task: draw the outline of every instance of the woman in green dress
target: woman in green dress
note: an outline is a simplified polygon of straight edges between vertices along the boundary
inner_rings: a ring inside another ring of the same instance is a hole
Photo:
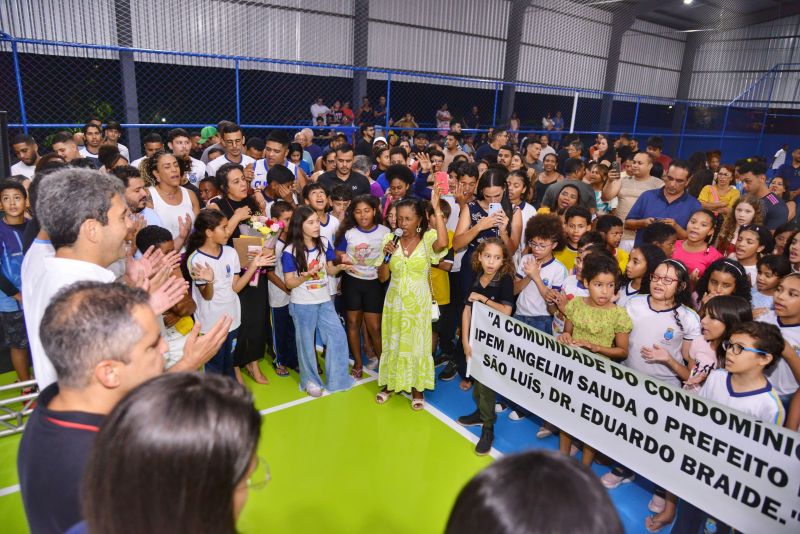
[[[404,231],[398,243],[393,243],[393,234],[387,234],[384,238],[384,253],[391,256],[389,263],[382,264],[377,272],[382,283],[391,278],[385,299],[382,327],[383,343],[379,374],[379,385],[384,387],[375,400],[381,405],[395,392],[410,391],[412,395],[412,408],[418,411],[424,408],[423,390],[434,388],[435,375],[433,359],[431,353],[431,304],[432,300],[429,278],[430,264],[435,264],[446,255],[448,248],[448,236],[440,205],[438,187],[434,187],[431,197],[436,228],[429,230],[424,208],[424,201],[416,199],[404,199],[399,202],[396,209],[397,226]]]

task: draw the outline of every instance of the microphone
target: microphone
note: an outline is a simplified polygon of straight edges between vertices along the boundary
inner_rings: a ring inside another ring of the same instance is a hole
[[[394,245],[398,245],[397,244],[404,233],[402,229],[398,228],[394,230],[393,235],[394,236],[392,241]],[[386,254],[383,261],[384,264],[389,264],[392,254]]]

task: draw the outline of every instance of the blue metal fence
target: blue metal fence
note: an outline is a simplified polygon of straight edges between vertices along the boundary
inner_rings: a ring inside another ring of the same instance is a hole
[[[503,91],[513,88],[520,122],[519,133],[551,133],[555,139],[568,132],[584,136],[629,133],[642,140],[654,134],[665,138],[665,151],[680,158],[699,150],[721,149],[726,160],[755,153],[774,152],[776,146],[798,142],[798,128],[791,126],[795,111],[770,108],[775,75],[791,65],[777,65],[729,103],[696,102],[594,90],[341,65],[216,54],[205,54],[16,38],[0,32],[0,77],[13,83],[0,83],[0,108],[8,109],[11,126],[44,137],[56,129],[80,127],[90,114],[119,121],[131,132],[179,127],[195,129],[232,118],[249,131],[259,132],[277,128],[294,129],[312,124],[309,108],[318,95],[330,102],[351,100],[355,94],[353,76],[367,76],[367,96],[375,101],[379,95],[386,96],[386,118],[380,126],[386,131],[406,113],[421,118],[415,131],[437,132],[434,116],[441,103],[447,102],[455,117],[466,116],[475,105],[483,114],[480,123],[464,129],[468,133],[481,133],[499,125],[509,126],[500,106]],[[542,116],[561,111],[565,128],[555,132],[542,127]],[[135,77],[126,79],[122,69],[126,57],[133,61]],[[135,83],[135,101],[124,101],[122,87]],[[601,120],[610,105],[610,120]],[[133,123],[125,120],[131,116],[142,117]],[[352,111],[357,112],[358,102],[352,102]]]

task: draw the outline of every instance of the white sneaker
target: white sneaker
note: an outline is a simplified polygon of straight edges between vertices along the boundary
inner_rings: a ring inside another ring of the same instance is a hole
[[[525,418],[525,415],[513,409],[509,415],[509,419],[513,421],[517,421],[521,420]]]
[[[614,473],[613,469],[601,477],[601,481],[607,489],[614,489],[620,486],[620,485],[632,482],[635,477],[634,473],[627,477],[620,476]]]
[[[500,403],[496,403],[495,406],[495,413],[500,413],[504,411],[507,407],[504,405]]]
[[[570,456],[573,457],[577,456],[577,455],[580,450],[578,447],[573,444],[573,445],[570,446]]]
[[[378,369],[379,363],[379,359],[377,358],[371,358],[373,359],[368,359],[367,363],[364,366],[365,368],[371,370],[375,371],[374,370]]]
[[[310,397],[321,397],[323,393],[323,389],[309,381],[306,387],[306,391]]]
[[[544,439],[553,435],[553,432],[545,426],[541,426],[536,435],[537,439]]]
[[[654,493],[651,499],[648,504],[648,510],[656,514],[660,514],[664,511],[666,502],[665,498],[655,494]]]

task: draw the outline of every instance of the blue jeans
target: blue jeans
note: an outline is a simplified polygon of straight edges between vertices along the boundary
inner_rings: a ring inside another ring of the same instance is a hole
[[[234,360],[233,356],[235,349],[239,328],[229,332],[225,340],[216,355],[209,360],[205,365],[204,370],[208,373],[220,374],[235,379],[234,368]]]
[[[531,327],[551,335],[553,334],[552,325],[553,317],[549,315],[539,316],[525,316],[517,314],[514,314],[514,318],[522,322]]]
[[[288,305],[280,307],[271,308],[271,317],[273,340],[273,346],[276,357],[275,365],[282,365],[289,368],[295,369],[298,367],[297,348],[295,337],[295,329]]]
[[[345,331],[332,303],[330,300],[319,304],[289,304],[289,311],[295,326],[297,351],[300,369],[300,388],[305,389],[310,382],[331,392],[346,390],[353,386],[354,382],[348,371],[348,357],[349,351]],[[315,333],[318,329],[326,349],[325,373],[328,384],[323,384],[317,369],[317,358],[315,344]]]

